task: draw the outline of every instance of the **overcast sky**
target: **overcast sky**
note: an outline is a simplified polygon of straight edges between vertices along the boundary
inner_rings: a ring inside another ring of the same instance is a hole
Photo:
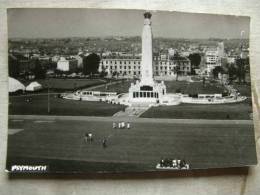
[[[124,10],[92,9],[8,9],[8,30],[9,38],[51,38],[74,37],[82,37],[95,36],[99,37],[110,36],[141,36],[143,21],[143,15],[144,11],[140,10]],[[244,31],[244,38],[248,38],[249,36],[250,17],[242,17],[218,15],[184,13],[176,12],[156,12],[152,11],[152,27],[154,37],[185,38],[240,38],[241,31]]]

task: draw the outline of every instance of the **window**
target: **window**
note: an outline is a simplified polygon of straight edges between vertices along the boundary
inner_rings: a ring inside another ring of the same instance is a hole
[[[151,95],[152,99],[154,97],[154,93],[152,91]]]
[[[133,92],[133,98],[137,97],[136,96],[136,92]]]
[[[143,92],[140,92],[140,97],[143,97]]]
[[[136,97],[139,97],[139,92],[136,92]]]
[[[147,92],[147,97],[150,98],[150,92]]]

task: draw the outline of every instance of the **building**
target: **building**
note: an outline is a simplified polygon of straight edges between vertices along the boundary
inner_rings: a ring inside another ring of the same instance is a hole
[[[59,61],[57,63],[57,70],[64,71],[64,72],[71,71],[71,72],[75,71],[78,67],[78,61],[77,59],[73,57],[69,57],[65,58],[66,57],[60,57]]]
[[[219,42],[218,45],[217,49],[218,53],[218,57],[221,58],[223,58],[225,55],[224,46],[224,42]]]
[[[221,66],[220,59],[222,58],[219,58],[218,54],[218,50],[215,48],[210,48],[212,49],[208,49],[205,54],[206,61],[206,65],[207,75],[209,75],[216,66]]]
[[[224,44],[223,42],[219,42],[217,47],[209,48],[207,49],[205,54],[206,62],[206,67],[207,75],[209,75],[215,67],[220,66],[221,66],[221,59],[225,57]]]
[[[66,58],[62,57],[61,57],[57,63],[57,69],[61,71],[69,71],[69,69],[70,71],[69,62]]]
[[[127,58],[119,58],[115,59],[111,58],[107,58],[105,59],[101,59],[99,67],[99,71],[105,70],[105,71],[111,75],[115,72],[116,74],[117,72],[119,76],[131,77],[135,77],[133,76],[139,77],[141,73],[140,71],[141,65],[140,67],[141,60],[136,58],[129,59]]]
[[[105,70],[108,74],[108,76],[112,76],[114,72],[115,73],[118,73],[119,76],[131,78],[135,77],[139,78],[141,75],[141,62],[140,55],[135,55],[131,54],[133,55],[127,57],[118,55],[114,56],[110,55],[105,57],[101,59],[99,67],[99,71]],[[156,76],[176,76],[176,70],[177,66],[181,75],[189,75],[191,71],[191,67],[190,60],[186,57],[177,56],[171,57],[167,54],[162,54],[154,53],[153,56],[153,74]]]

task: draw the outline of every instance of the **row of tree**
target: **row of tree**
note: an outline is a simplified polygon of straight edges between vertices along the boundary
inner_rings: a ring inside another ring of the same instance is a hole
[[[244,82],[245,82],[246,78],[246,73],[249,72],[249,58],[243,59],[239,58],[238,60],[237,58],[235,64],[228,64],[228,66],[226,67],[218,66],[214,68],[212,73],[213,73],[214,78],[217,78],[219,73],[224,74],[228,74],[229,80],[231,82],[237,79],[239,83]]]
[[[56,69],[58,64],[51,61],[49,62],[44,62],[38,59],[39,58],[33,59],[29,59],[25,58],[22,56],[15,56],[9,55],[8,63],[9,69],[9,76],[14,77],[12,78],[17,78],[21,76],[21,74],[28,75],[28,74],[32,74],[34,75],[36,79],[43,79],[46,77],[46,73],[48,69]],[[100,57],[97,54],[93,53],[85,57],[83,57],[83,68],[78,67],[74,72],[81,72],[85,75],[90,75],[97,74],[100,61]],[[61,73],[59,74],[65,73],[60,71],[55,71]]]

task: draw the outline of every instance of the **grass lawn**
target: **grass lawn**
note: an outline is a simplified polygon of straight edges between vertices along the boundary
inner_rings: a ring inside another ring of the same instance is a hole
[[[188,93],[192,94],[201,93],[207,94],[208,92],[209,94],[216,93],[221,93],[225,90],[223,86],[222,86],[217,83],[212,84],[208,83],[204,86],[203,86],[202,82],[196,82],[192,83],[184,81],[166,81],[165,83],[167,90],[168,93],[175,93],[179,90],[183,93],[189,94]],[[104,86],[97,88],[96,88],[93,90],[100,91],[116,92],[121,93],[127,93],[132,81],[124,81],[121,83],[114,84],[112,85],[107,87],[107,88]]]
[[[166,81],[165,84],[166,84],[166,88],[168,93],[174,93],[178,92],[179,89],[181,93],[186,94],[197,94],[199,93],[204,94],[208,94],[221,93],[225,91],[224,87],[217,83],[206,83],[204,87],[202,82],[193,82],[193,83],[185,81]]]
[[[228,119],[235,120],[250,119],[250,113],[252,113],[251,101],[249,100],[244,101],[246,102],[230,104],[212,105],[185,104],[181,104],[176,106],[165,106],[153,107],[141,115],[141,117],[146,118],[164,118],[187,119],[224,119],[222,120]],[[229,115],[229,117],[226,116]]]
[[[80,89],[97,85],[101,84],[106,83],[104,80],[98,79],[63,79],[51,78],[48,80],[49,79],[45,79],[35,80],[38,82],[42,85],[45,90],[48,86],[49,83],[50,89],[51,89],[55,91],[62,91],[71,90]],[[27,85],[31,82],[25,81],[27,82],[22,82],[26,85]]]
[[[120,110],[123,110],[125,106],[119,105],[109,104],[101,102],[76,101],[71,100],[67,100],[59,98],[55,98],[52,94],[50,97],[50,115],[69,115],[80,116],[78,115],[87,116],[111,116]],[[18,115],[48,115],[47,108],[47,95],[39,95],[35,96],[31,96],[32,100],[30,103],[25,101],[27,97],[18,96],[9,98],[9,114],[13,115],[17,114]]]
[[[247,84],[233,84],[234,88],[238,90],[239,91],[241,95],[249,97],[251,97],[251,86]]]
[[[23,163],[30,164],[37,163],[30,158],[38,159],[39,163],[49,165],[51,171],[126,171],[149,170],[154,170],[157,163],[163,158],[171,158],[184,159],[191,164],[191,168],[208,168],[238,166],[252,164],[256,163],[253,125],[245,124],[180,124],[148,122],[132,122],[131,129],[112,129],[112,121],[76,121],[56,120],[50,123],[40,123],[35,120],[25,120],[22,122],[9,121],[9,129],[18,128],[23,130],[18,133],[8,136],[8,164],[22,164],[17,158],[23,159]],[[93,143],[84,143],[83,135],[87,132],[93,133]],[[107,149],[102,148],[102,140],[107,137]],[[50,159],[56,160],[71,161],[64,164],[56,162],[50,162]],[[88,165],[81,169],[84,162]]]
[[[123,80],[119,83],[117,83],[110,85],[106,86],[108,87],[104,86],[98,87],[92,90],[95,91],[110,92],[125,93],[127,93],[130,86],[132,82],[135,82],[133,81],[129,81]]]

